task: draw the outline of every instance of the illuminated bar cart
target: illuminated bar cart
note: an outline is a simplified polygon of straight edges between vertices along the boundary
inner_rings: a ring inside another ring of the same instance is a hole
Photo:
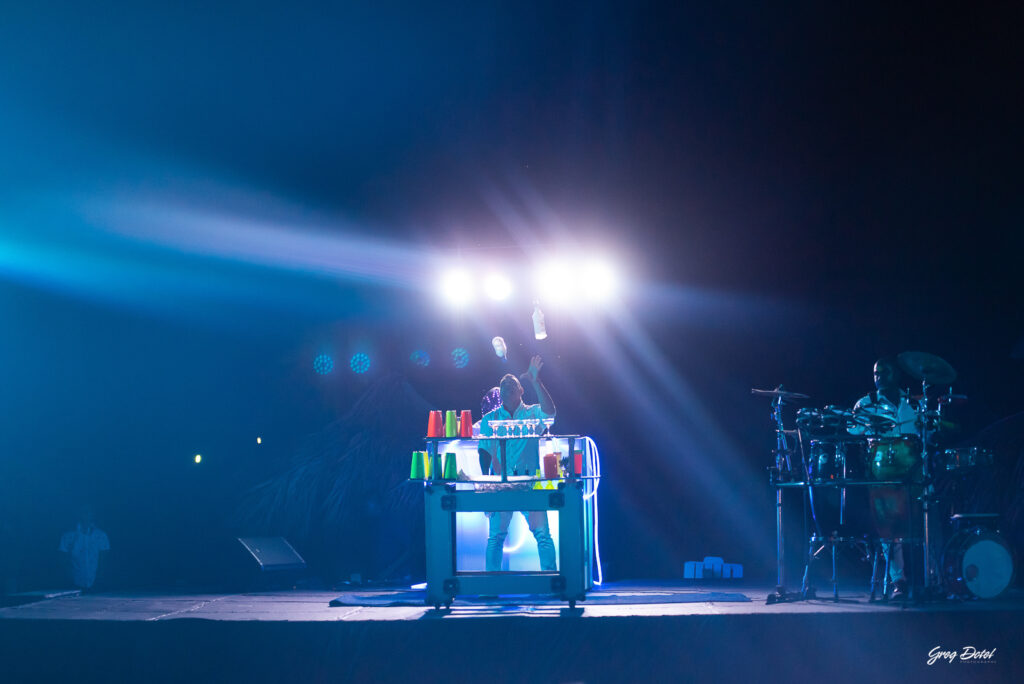
[[[485,438],[498,446],[502,473],[499,477],[479,475],[478,439],[426,438],[431,478],[417,481],[424,486],[426,561],[426,604],[449,607],[458,595],[544,594],[556,596],[574,608],[593,587],[593,565],[595,556],[596,492],[599,477],[593,441],[577,434],[537,438],[568,457],[563,459],[564,477],[548,479],[540,475],[509,475],[505,470],[506,441],[520,436],[497,436]],[[515,543],[515,536],[528,537],[523,516],[514,516],[505,548],[502,571],[488,572],[482,568],[488,529],[484,513],[501,511],[544,511],[548,514],[550,532],[556,548],[557,571],[540,571],[535,547],[531,538]],[[440,479],[442,454],[456,453],[461,478],[451,481]],[[582,453],[578,472],[572,455]]]

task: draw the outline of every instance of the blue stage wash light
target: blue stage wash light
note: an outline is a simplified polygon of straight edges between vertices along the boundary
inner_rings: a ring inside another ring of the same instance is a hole
[[[368,371],[371,364],[369,356],[364,353],[356,353],[351,358],[350,363],[350,367],[352,371],[358,374],[362,374]]]
[[[459,347],[452,351],[451,356],[454,366],[460,369],[466,367],[469,361],[469,353],[465,348]]]
[[[327,354],[321,354],[316,356],[313,363],[314,370],[317,374],[324,375],[331,373],[334,369],[334,362],[332,357]]]
[[[201,454],[195,454],[194,459],[194,463],[198,464],[202,461],[202,457]]]
[[[427,367],[430,363],[430,356],[426,351],[418,350],[410,354],[410,359],[416,366]]]

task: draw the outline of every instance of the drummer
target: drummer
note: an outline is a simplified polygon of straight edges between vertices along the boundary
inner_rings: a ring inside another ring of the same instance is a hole
[[[899,387],[899,369],[895,358],[883,357],[874,364],[874,381],[876,390],[861,398],[854,407],[854,416],[882,419],[856,422],[847,429],[853,434],[892,439],[916,434],[916,409],[911,405],[909,392]],[[891,539],[902,536],[901,530],[905,529],[907,514],[905,492],[899,487],[872,487],[870,492],[871,512],[877,532],[882,539]],[[902,543],[882,541],[882,549],[895,590],[893,598],[900,599],[906,591],[907,586]]]
[[[874,381],[876,390],[861,398],[854,406],[855,415],[889,419],[893,424],[885,421],[869,426],[856,422],[848,428],[851,434],[862,435],[870,432],[872,436],[885,437],[893,437],[916,434],[916,409],[911,405],[909,392],[899,387],[899,372],[896,360],[892,357],[883,357],[874,364]]]

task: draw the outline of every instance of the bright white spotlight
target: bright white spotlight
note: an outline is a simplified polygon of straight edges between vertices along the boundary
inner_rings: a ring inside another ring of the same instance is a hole
[[[584,269],[582,275],[582,288],[590,299],[597,302],[607,302],[614,296],[618,289],[618,277],[614,268],[607,262],[603,260],[592,260]]]
[[[483,286],[485,292],[490,299],[497,301],[502,301],[508,299],[512,292],[512,283],[507,277],[500,273],[494,272],[490,272],[485,278]]]
[[[569,264],[552,261],[541,266],[537,273],[536,285],[541,304],[561,304],[570,301],[575,293],[574,279]]]
[[[455,268],[446,272],[441,279],[441,295],[449,304],[455,307],[460,307],[469,303],[473,297],[473,284],[471,279],[469,273],[462,269]]]

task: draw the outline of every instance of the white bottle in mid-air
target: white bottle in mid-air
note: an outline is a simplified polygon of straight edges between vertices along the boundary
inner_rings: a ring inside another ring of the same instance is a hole
[[[534,328],[535,338],[538,340],[546,339],[547,335],[545,325],[544,316],[537,303],[535,303],[532,319]]]
[[[492,340],[492,345],[497,356],[499,358],[503,360],[507,360],[507,347],[505,342],[501,336],[495,336]]]

